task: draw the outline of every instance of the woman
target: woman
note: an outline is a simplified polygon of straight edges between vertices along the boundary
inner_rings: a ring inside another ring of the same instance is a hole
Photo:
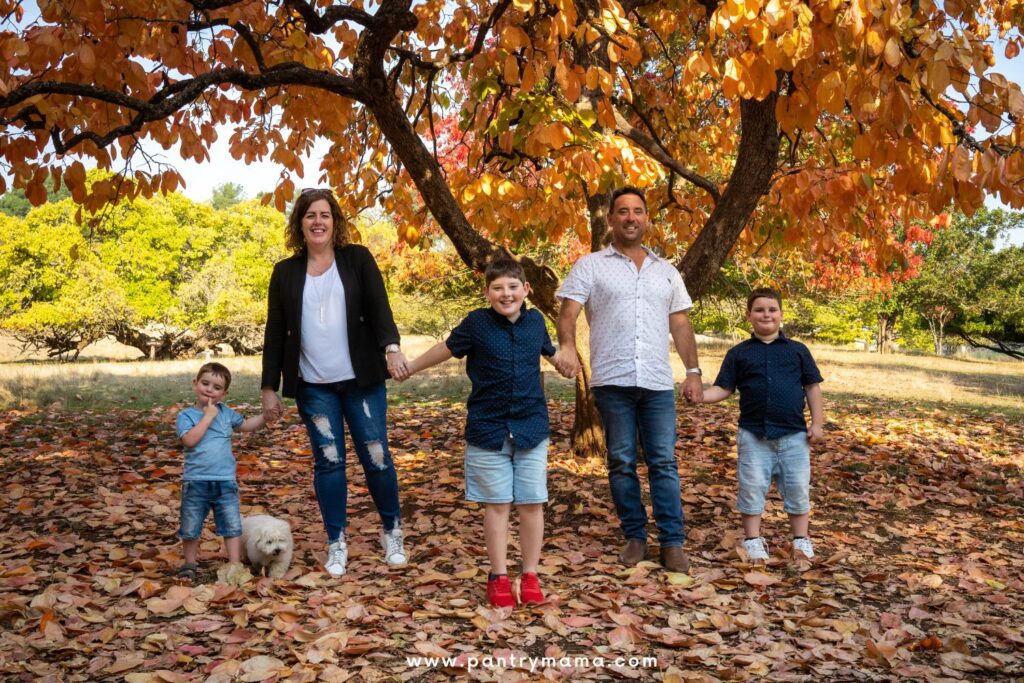
[[[387,443],[385,379],[406,366],[381,274],[370,252],[361,245],[349,244],[347,224],[330,189],[306,189],[297,198],[288,220],[286,244],[295,255],[276,264],[270,281],[263,356],[262,401],[264,415],[269,421],[280,416],[283,409],[277,391],[283,377],[283,395],[294,398],[310,438],[314,459],[314,487],[329,540],[325,571],[338,577],[346,572],[347,546],[345,538],[347,491],[344,430],[346,423],[382,522],[381,543],[388,566],[403,567],[407,562],[400,522],[398,481]]]

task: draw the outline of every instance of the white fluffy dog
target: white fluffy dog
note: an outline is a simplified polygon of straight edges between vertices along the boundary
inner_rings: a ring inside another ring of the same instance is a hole
[[[290,566],[293,552],[293,542],[290,526],[287,521],[267,515],[256,515],[242,518],[242,541],[247,559],[254,568],[256,574],[261,575],[265,569],[267,576],[274,578],[281,578]]]

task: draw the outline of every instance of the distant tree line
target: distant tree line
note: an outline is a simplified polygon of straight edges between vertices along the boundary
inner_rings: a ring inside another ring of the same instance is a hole
[[[220,187],[220,208],[196,202],[176,193],[109,207],[100,214],[77,223],[78,206],[70,199],[56,200],[25,212],[14,192],[0,200],[5,212],[0,217],[0,327],[27,347],[61,360],[74,360],[86,346],[109,336],[151,358],[170,358],[195,354],[227,343],[237,354],[259,352],[266,312],[266,293],[272,264],[284,256],[282,216],[279,212],[256,201],[241,201],[241,187]]]
[[[936,227],[922,232],[905,261],[884,277],[859,267],[850,255],[811,261],[790,250],[767,254],[739,263],[729,261],[695,311],[695,325],[706,332],[731,332],[747,328],[743,325],[745,292],[758,285],[777,286],[785,295],[785,329],[791,335],[839,345],[863,344],[884,353],[897,345],[904,349],[948,353],[951,344],[963,344],[1024,360],[1024,247],[1006,245],[1011,232],[1024,227],[1024,213],[982,209],[969,218],[958,213],[943,218]]]
[[[213,189],[210,203],[197,203],[177,193],[107,208],[103,213],[76,223],[79,208],[65,194],[33,210],[19,191],[0,196],[0,327],[26,346],[62,360],[74,360],[87,345],[109,336],[151,358],[176,358],[227,345],[240,355],[260,352],[268,282],[273,263],[284,257],[282,213],[257,201],[245,201],[241,186],[230,182]],[[728,262],[693,312],[696,328],[706,333],[745,333],[745,295],[753,286],[772,285],[784,291],[787,334],[826,343],[869,346],[883,352],[895,346],[944,354],[952,340],[1024,359],[1024,246],[1001,247],[1010,231],[1024,225],[1023,214],[984,209],[971,217],[945,215],[939,225],[915,235],[905,262],[883,278],[848,253],[828,259],[812,259],[791,249],[765,249],[754,258]],[[398,323],[405,332],[443,338],[468,310],[481,305],[479,277],[463,265],[453,247],[442,238],[424,236],[416,247],[398,239],[392,223],[382,220],[354,225],[355,236],[375,253],[384,275]],[[534,257],[561,273],[586,249],[568,236]]]

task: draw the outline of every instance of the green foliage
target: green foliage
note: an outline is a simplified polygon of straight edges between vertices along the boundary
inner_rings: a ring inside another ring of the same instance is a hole
[[[32,208],[31,202],[27,198],[24,191],[20,189],[14,189],[0,196],[0,214],[20,218],[24,218]],[[59,189],[50,192],[47,198],[48,202],[58,202],[71,196],[69,192],[63,185]]]
[[[433,241],[427,239],[424,247],[409,247],[406,243],[398,241],[394,226],[385,220],[358,226],[362,241],[373,253],[385,278],[392,309],[400,329],[407,333],[428,335],[436,339],[442,339],[463,319],[468,312],[485,304],[482,294],[482,275],[475,274],[464,265],[449,242],[444,239]]]
[[[1014,344],[1024,343],[1024,258],[1020,247],[997,250],[999,239],[1024,224],[1024,214],[997,209],[979,211],[970,217],[955,215],[949,227],[938,232],[933,242],[920,250],[924,258],[918,277],[897,287],[897,299],[920,316],[931,332],[936,353],[942,353],[946,333],[953,333],[975,345],[1013,354]]]
[[[225,212],[172,193],[163,197],[120,204],[80,225],[74,221],[78,207],[70,200],[46,204],[30,211],[24,219],[0,217],[0,325],[25,343],[63,359],[73,358],[88,344],[110,334],[146,353],[153,349],[163,358],[227,343],[238,353],[259,351],[266,311],[266,294],[273,263],[284,257],[282,215],[254,201],[237,204]],[[91,180],[104,176],[92,173]]]
[[[808,292],[784,302],[785,331],[791,336],[808,338],[826,343],[843,346],[851,345],[859,341],[865,342],[871,339],[874,325],[874,316],[866,309],[864,299],[855,294],[816,292]]]
[[[211,199],[211,204],[214,209],[219,210],[224,210],[232,207],[240,203],[245,200],[245,195],[244,188],[240,185],[232,182],[228,182],[213,188]]]
[[[282,217],[276,210],[262,205],[257,201],[249,201],[233,206],[229,220],[223,222],[220,242],[225,248],[215,251],[195,277],[183,285],[179,294],[189,318],[206,330],[207,335],[230,345],[236,353],[254,353],[261,347],[263,327],[266,320],[266,300],[272,264],[286,256],[282,235]]]
[[[14,217],[23,218],[26,216],[32,207],[22,190],[18,189],[6,193],[0,196],[0,214]]]

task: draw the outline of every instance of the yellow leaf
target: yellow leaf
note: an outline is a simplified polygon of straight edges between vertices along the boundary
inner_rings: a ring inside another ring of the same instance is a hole
[[[758,100],[762,100],[775,90],[776,82],[777,81],[775,71],[765,58],[757,54],[748,66],[747,71],[748,77],[752,90],[751,97]]]
[[[816,101],[819,107],[831,113],[836,114],[842,113],[844,105],[844,95],[842,81],[838,72],[834,71],[828,74],[819,84],[816,92]]]
[[[752,46],[760,46],[765,44],[769,37],[769,29],[765,22],[758,20],[752,22],[748,28],[748,35],[751,41]]]
[[[950,71],[945,61],[933,61],[928,64],[926,73],[928,78],[928,84],[933,93],[943,93],[947,89],[951,81]]]
[[[538,81],[537,71],[535,65],[529,63],[523,70],[521,88],[527,92],[532,91]]]
[[[619,60],[619,50],[614,43],[609,42],[607,49],[607,53],[610,64],[616,64]]]
[[[514,0],[513,4],[516,9],[523,12],[527,13],[531,13],[533,9],[534,5],[533,0]]]
[[[666,572],[666,576],[669,583],[673,585],[690,586],[694,581],[693,577],[689,576],[688,574],[676,572]]]
[[[879,30],[875,27],[873,25],[866,35],[866,45],[868,53],[871,57],[876,57],[880,55],[885,48],[885,44],[883,36]]]
[[[295,30],[290,33],[287,40],[287,44],[294,48],[298,49],[304,46],[306,42],[306,38],[303,32]]]
[[[890,37],[885,46],[884,51],[884,57],[885,61],[890,67],[894,68],[898,67],[902,60],[902,53],[898,42],[895,37]]]
[[[723,83],[723,93],[726,97],[733,98],[738,94],[738,86],[743,77],[741,64],[737,59],[730,57],[726,62]]]

